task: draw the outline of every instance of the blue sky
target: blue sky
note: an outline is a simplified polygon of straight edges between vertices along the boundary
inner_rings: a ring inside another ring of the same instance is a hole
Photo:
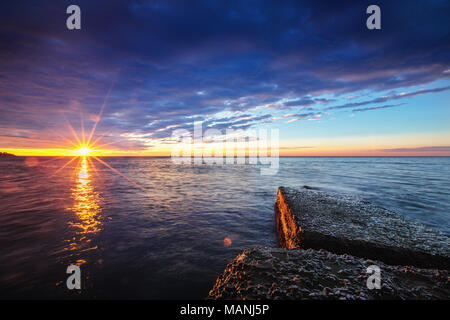
[[[89,129],[96,121],[101,105],[105,106],[96,134],[103,135],[110,148],[125,154],[157,154],[169,146],[173,129],[191,129],[193,120],[203,121],[205,128],[276,128],[280,130],[282,155],[303,155],[450,154],[450,99],[450,3],[446,1],[377,1],[382,13],[382,30],[368,30],[365,24],[367,7],[372,1],[97,1],[41,1],[34,3],[19,0],[2,4],[0,18],[0,148],[26,154],[26,150],[62,148],[60,136],[70,137],[66,119],[81,136],[81,122]],[[66,7],[76,3],[82,11],[82,30],[69,31],[66,27]]]

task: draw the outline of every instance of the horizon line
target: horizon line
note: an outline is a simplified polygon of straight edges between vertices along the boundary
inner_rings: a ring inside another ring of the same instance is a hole
[[[280,155],[279,158],[351,158],[377,158],[384,157],[382,158],[399,157],[450,157],[450,155]],[[158,156],[154,155],[98,155],[95,157],[108,158],[170,158],[173,156],[167,155],[162,155]],[[84,156],[64,155],[16,155],[12,154],[6,157],[10,158],[43,157],[54,157],[67,158],[84,157]],[[234,158],[250,158],[247,156],[243,157],[239,157],[235,156]],[[216,158],[214,157],[201,157],[204,158]],[[196,157],[191,157],[192,160]],[[226,159],[226,156],[221,158]],[[91,156],[85,156],[86,157],[93,157]]]

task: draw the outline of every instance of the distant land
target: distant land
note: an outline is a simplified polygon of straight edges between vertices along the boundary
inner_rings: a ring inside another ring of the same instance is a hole
[[[5,152],[0,152],[0,157],[16,157],[14,156],[16,155],[12,154]]]

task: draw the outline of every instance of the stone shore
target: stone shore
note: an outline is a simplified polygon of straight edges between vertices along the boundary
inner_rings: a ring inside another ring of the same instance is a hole
[[[354,197],[318,191],[304,188],[299,190],[290,188],[279,187],[275,208],[278,236],[281,247],[293,249],[299,247],[304,248],[323,249],[340,254],[349,254],[364,258],[368,258],[382,261],[388,264],[399,265],[410,265],[425,268],[443,268],[448,269],[450,265],[450,237],[447,235],[390,211]]]
[[[281,248],[256,247],[252,249],[244,251],[228,264],[224,272],[218,279],[209,294],[209,298],[216,299],[232,299],[244,300],[267,299],[329,299],[352,300],[393,299],[448,299],[450,295],[450,286],[448,271],[400,266],[390,266],[381,262],[358,258],[348,255],[337,255],[324,250],[304,249],[289,250]],[[371,275],[366,272],[369,265],[377,265],[381,270],[381,289],[367,289],[367,278]]]
[[[450,237],[414,221],[405,218],[393,212],[356,198],[348,196],[322,192],[307,187],[296,189],[280,187],[277,194],[275,213],[280,248],[257,247],[243,252],[230,262],[209,293],[208,299],[401,299],[448,299],[450,295],[450,281],[448,272],[450,265]],[[366,271],[369,265],[377,265],[381,271],[381,289],[368,289],[366,280],[371,274]]]

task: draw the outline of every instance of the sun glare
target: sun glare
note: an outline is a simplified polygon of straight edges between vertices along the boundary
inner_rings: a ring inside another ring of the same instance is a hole
[[[81,183],[88,183],[89,174],[88,173],[88,167],[92,168],[97,175],[98,173],[94,161],[101,164],[106,167],[111,171],[124,178],[131,183],[144,192],[147,191],[144,189],[133,180],[129,178],[98,157],[97,154],[102,151],[102,147],[112,144],[113,142],[98,144],[105,135],[105,134],[95,137],[95,131],[100,120],[112,87],[111,87],[107,95],[98,115],[95,120],[91,130],[89,134],[85,136],[84,125],[83,121],[81,124],[81,135],[80,137],[66,118],[66,122],[69,130],[73,135],[73,141],[56,133],[59,136],[74,147],[70,151],[71,159],[69,160],[63,165],[56,170],[53,174],[56,174],[78,159],[78,163],[77,168],[80,167],[80,161],[82,170],[78,172]],[[59,158],[57,157],[46,161],[53,161]],[[33,163],[34,166],[38,165]]]
[[[87,147],[83,147],[79,149],[78,148],[78,152],[79,152],[81,156],[87,156],[91,150],[90,151]]]

